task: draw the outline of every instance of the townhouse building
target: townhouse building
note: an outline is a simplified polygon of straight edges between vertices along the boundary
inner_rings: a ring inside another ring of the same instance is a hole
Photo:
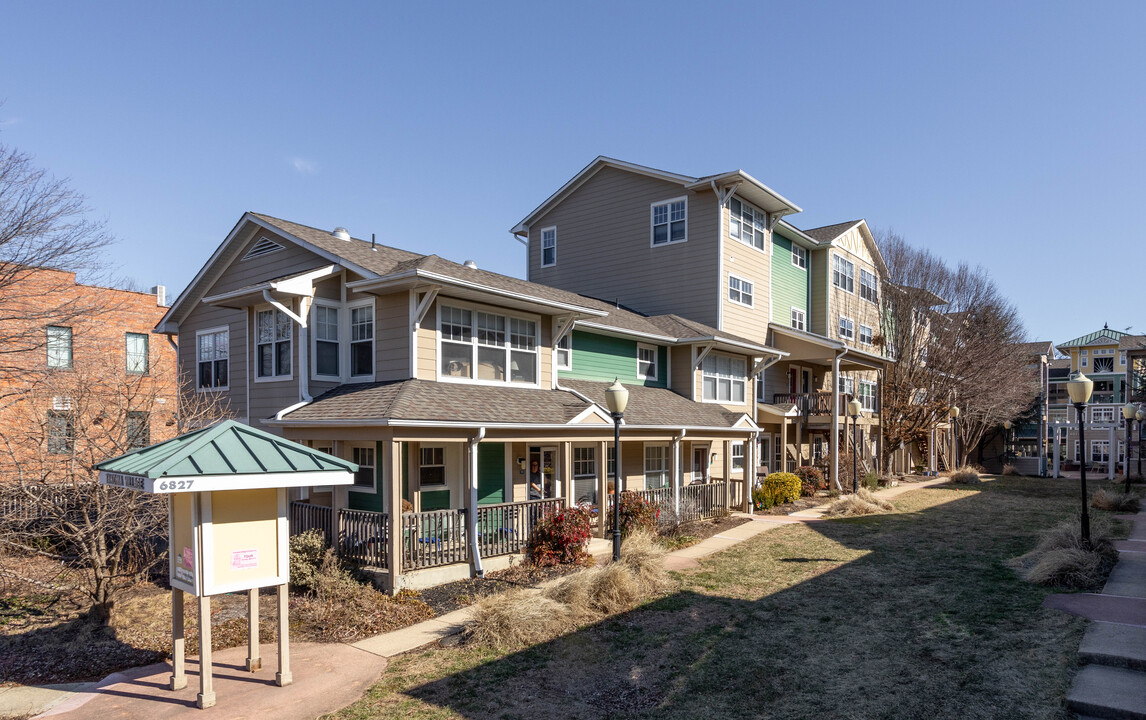
[[[0,482],[49,483],[88,479],[89,466],[97,460],[170,437],[177,409],[177,381],[174,350],[164,339],[152,334],[153,326],[166,311],[162,287],[143,293],[78,283],[74,272],[45,268],[9,266],[2,269],[7,280],[0,310]]]
[[[765,343],[679,315],[635,313],[623,304],[481,270],[477,266],[354,239],[345,229],[323,230],[260,214],[246,212],[157,326],[157,331],[178,337],[180,365],[197,393],[217,396],[237,419],[357,463],[354,486],[308,490],[291,503],[296,521],[334,533],[342,551],[377,569],[389,589],[423,586],[483,570],[488,559],[522,548],[530,522],[548,509],[579,504],[595,514],[599,533],[619,474],[622,488],[662,493],[685,516],[698,505],[747,506],[746,468],[755,466],[753,439],[759,430],[752,409],[758,370],[784,354]],[[629,389],[618,470],[605,391],[617,379]]]
[[[890,362],[881,349],[880,281],[886,270],[867,223],[860,220],[802,231],[785,219],[801,208],[741,170],[702,177],[689,176],[599,156],[510,230],[527,248],[527,277],[532,281],[655,313],[674,313],[781,351],[759,368],[750,413],[762,430],[757,440],[758,456],[768,469],[783,470],[810,463],[820,464],[837,479],[841,454],[858,451],[864,469],[874,468],[879,454],[880,375]],[[851,447],[852,433],[844,431],[846,404],[857,397],[863,405],[858,448]],[[912,464],[919,449],[906,449],[898,456],[902,465]]]

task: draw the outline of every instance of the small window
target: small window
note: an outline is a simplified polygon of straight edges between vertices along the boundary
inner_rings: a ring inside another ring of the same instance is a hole
[[[545,228],[541,230],[541,267],[547,267],[554,266],[556,263],[557,254],[556,245],[556,226]]]
[[[339,332],[339,312],[338,308],[315,304],[313,312],[313,325],[315,333],[315,375],[338,377],[340,373]]]
[[[833,285],[838,288],[850,293],[854,292],[854,264],[838,255],[833,255]]]
[[[360,467],[355,474],[353,486],[359,488],[375,488],[375,448],[369,447],[352,447],[352,461]]]
[[[658,375],[657,346],[638,344],[637,357],[637,378],[643,380],[658,380]]]
[[[291,319],[283,312],[276,308],[256,312],[256,358],[257,378],[276,378],[291,376],[292,331]]]
[[[616,473],[616,462],[615,445],[609,444],[606,450],[607,478],[611,479],[615,479]]]
[[[1124,367],[1126,364],[1126,352],[1126,350],[1119,351],[1119,365]]]
[[[805,323],[805,311],[794,307],[791,307],[791,326],[795,329],[802,331],[806,330]]]
[[[47,326],[47,368],[70,369],[73,365],[73,337],[72,328],[63,326]]]
[[[734,197],[730,202],[729,235],[734,239],[766,252],[767,224],[767,215],[762,211],[758,210]]]
[[[71,410],[50,410],[47,416],[47,450],[49,454],[62,455],[71,454],[74,446],[74,433],[73,416]]]
[[[355,376],[373,375],[374,370],[374,316],[372,304],[350,308],[350,375]]]
[[[652,224],[651,233],[651,244],[654,246],[687,241],[687,199],[682,198],[651,205]]]
[[[839,389],[840,393],[844,395],[855,396],[855,383],[853,378],[846,376],[841,376],[840,378]]]
[[[733,470],[742,470],[744,467],[744,442],[733,442],[731,445],[731,465]]]
[[[876,385],[875,381],[859,380],[859,390],[858,399],[860,400],[862,409],[869,412],[874,412],[876,408]]]
[[[571,370],[571,337],[572,333],[567,333],[556,345],[557,368],[561,370]]]
[[[228,385],[229,339],[229,331],[225,328],[213,330],[202,331],[197,334],[197,386],[201,389],[226,389]]]
[[[126,370],[128,374],[148,375],[149,339],[148,335],[139,333],[126,333],[125,340]]]
[[[871,327],[861,324],[859,327],[859,340],[861,343],[870,345],[873,341],[873,330]]]
[[[729,275],[729,300],[736,303],[750,307],[753,305],[753,283],[734,276]]]
[[[792,265],[806,270],[807,262],[807,253],[806,249],[793,243],[792,248],[791,259]]]
[[[855,324],[853,319],[843,316],[839,316],[839,322],[838,331],[840,339],[854,339],[855,335]]]
[[[150,420],[149,413],[145,411],[127,411],[125,419],[125,435],[128,449],[133,450],[147,447],[150,443]]]
[[[440,488],[446,486],[444,451],[444,447],[420,447],[419,483],[422,488],[431,487]]]
[[[646,489],[653,489],[667,487],[669,479],[669,447],[664,445],[645,445],[645,453],[644,472]]]

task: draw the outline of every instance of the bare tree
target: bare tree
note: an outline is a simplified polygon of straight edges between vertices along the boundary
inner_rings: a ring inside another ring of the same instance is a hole
[[[108,346],[103,352],[85,352],[67,372],[45,372],[8,412],[9,426],[1,450],[18,475],[18,482],[0,487],[0,544],[8,551],[39,554],[81,570],[82,581],[69,586],[51,578],[19,577],[23,581],[62,591],[80,591],[88,597],[97,618],[105,618],[118,592],[162,561],[166,547],[167,504],[162,497],[98,485],[94,464],[218,419],[225,414],[211,393],[177,392],[177,369],[171,352],[161,346],[166,362],[152,362],[147,374],[125,374],[121,356]],[[152,358],[162,354],[153,347]]]
[[[886,371],[881,421],[885,435],[884,462],[900,445],[924,442],[935,425],[944,420],[950,407],[956,403],[963,412],[959,421],[960,455],[955,464],[963,464],[986,430],[1023,414],[1038,393],[1038,382],[1029,369],[1029,360],[1022,349],[1024,330],[1016,309],[1001,293],[985,269],[962,264],[952,269],[931,252],[912,247],[896,233],[883,233],[878,239],[888,270],[883,283],[883,310],[880,340],[896,362]]]

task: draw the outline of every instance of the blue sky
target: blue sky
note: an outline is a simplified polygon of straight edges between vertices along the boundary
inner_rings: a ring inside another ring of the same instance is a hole
[[[695,3],[24,3],[5,6],[6,38],[0,49],[0,141],[33,154],[40,165],[69,178],[120,241],[111,253],[126,277],[180,291],[246,209],[325,228],[344,225],[357,235],[518,276],[525,274],[523,250],[507,230],[599,153],[695,176],[742,168],[805,208],[793,224],[811,227],[863,217],[876,229],[891,229],[953,261],[982,262],[1020,309],[1033,338],[1063,341],[1103,326],[1146,332],[1142,283],[1146,246],[1137,223],[1146,189],[1146,62],[1141,43],[1146,3]]]

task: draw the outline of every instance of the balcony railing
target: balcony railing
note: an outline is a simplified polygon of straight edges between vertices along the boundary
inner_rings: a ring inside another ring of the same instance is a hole
[[[777,393],[773,395],[773,404],[795,404],[801,415],[830,415],[832,410],[832,392],[815,392],[813,393]],[[840,415],[846,415],[846,406],[853,398],[852,394],[840,393],[839,410]],[[874,397],[872,401],[874,409],[864,409],[864,413],[869,413],[879,411]]]

